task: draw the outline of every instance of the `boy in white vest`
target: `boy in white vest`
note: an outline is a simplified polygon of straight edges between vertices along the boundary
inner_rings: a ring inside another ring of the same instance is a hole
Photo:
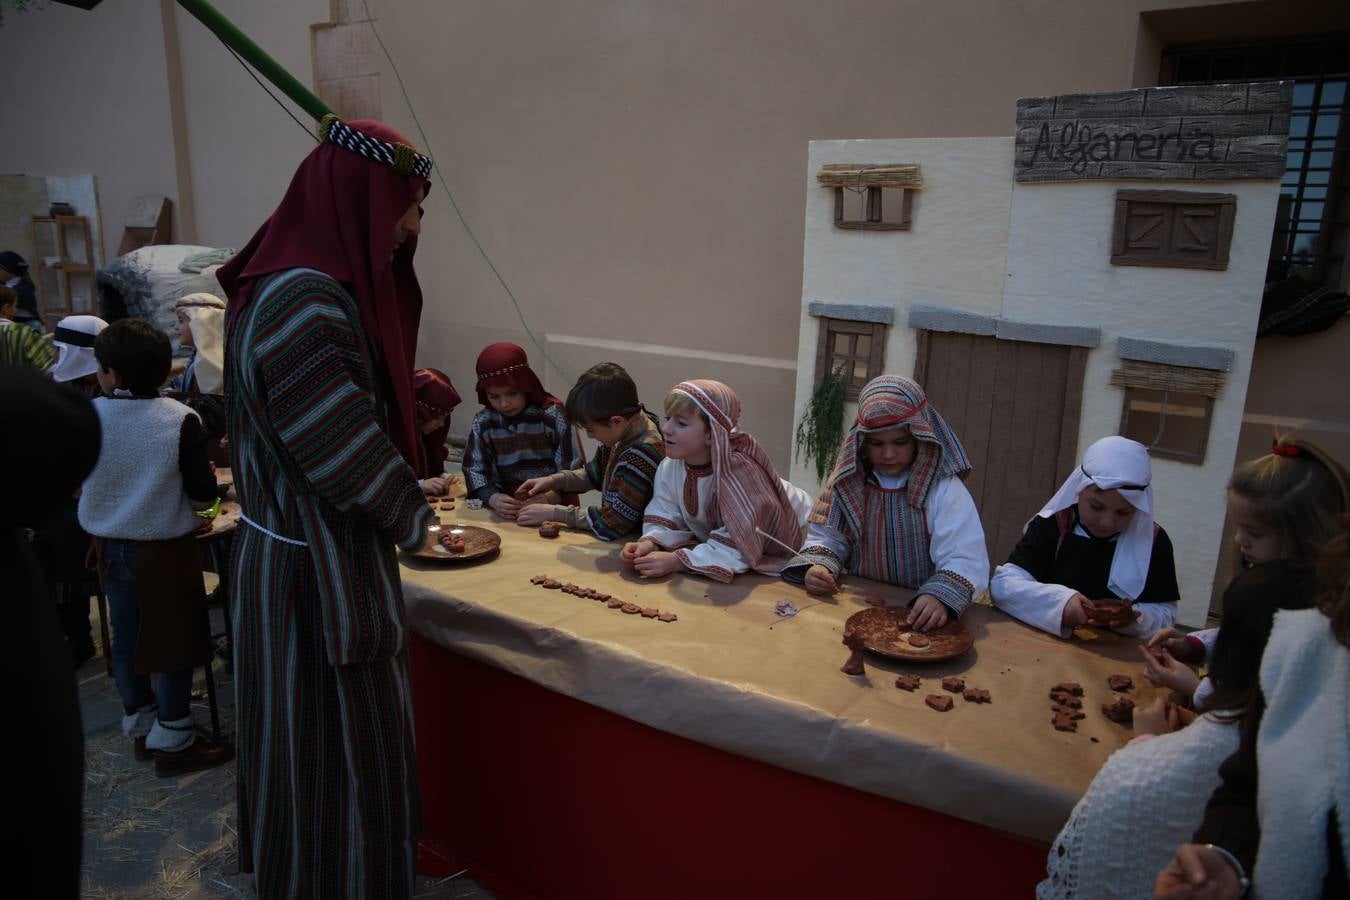
[[[197,733],[189,702],[194,667],[209,663],[211,650],[200,559],[194,535],[201,522],[199,510],[211,517],[218,508],[215,479],[207,455],[207,435],[196,413],[180,402],[158,396],[172,363],[168,337],[140,319],[124,319],[109,326],[95,339],[96,376],[105,395],[93,401],[103,432],[98,464],[83,485],[78,509],[81,527],[101,540],[104,585],[113,631],[112,652],[114,676],[124,707],[123,731],[131,738],[137,759],[154,759],[157,775],[170,776],[222,764],[234,756],[230,743],[212,743]]]

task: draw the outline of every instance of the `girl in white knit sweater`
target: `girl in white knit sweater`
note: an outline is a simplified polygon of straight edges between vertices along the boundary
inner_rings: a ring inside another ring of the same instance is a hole
[[[1313,594],[1304,569],[1277,562],[1259,566],[1234,578],[1223,598],[1223,623],[1217,636],[1211,669],[1214,709],[1182,729],[1146,740],[1136,739],[1110,757],[1074,809],[1048,855],[1048,878],[1037,887],[1037,900],[1057,898],[1137,898],[1149,896],[1156,873],[1199,823],[1206,801],[1219,782],[1218,765],[1239,746],[1238,720],[1256,688],[1258,668],[1276,609],[1307,607]],[[1136,731],[1145,728],[1146,717],[1136,714]],[[1168,730],[1161,722],[1150,727]]]

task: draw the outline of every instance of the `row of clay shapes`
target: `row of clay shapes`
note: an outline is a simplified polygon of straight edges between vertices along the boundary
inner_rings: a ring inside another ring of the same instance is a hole
[[[663,612],[656,608],[646,608],[591,588],[584,588],[574,584],[561,582],[546,575],[538,575],[530,578],[531,583],[546,589],[558,590],[582,598],[605,602],[609,608],[618,609],[627,614],[638,615],[668,623],[677,621],[678,617],[674,612]]]
[[[967,702],[978,704],[992,702],[991,694],[987,689],[970,687],[966,687],[964,678],[957,676],[942,677],[942,689],[950,693],[962,695]],[[952,697],[941,694],[927,694],[924,703],[936,711],[945,712],[953,708],[954,702]],[[902,674],[896,678],[896,687],[910,692],[917,690],[922,683],[922,679],[918,675]]]

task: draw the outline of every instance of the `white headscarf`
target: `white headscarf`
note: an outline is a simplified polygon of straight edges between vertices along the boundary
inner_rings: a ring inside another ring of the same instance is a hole
[[[67,382],[97,373],[98,365],[93,348],[94,339],[108,324],[101,318],[91,315],[73,315],[62,318],[58,323],[53,338],[53,345],[58,351],[58,358],[48,373],[56,382]]]
[[[192,293],[180,298],[175,304],[175,311],[182,311],[187,317],[195,348],[195,355],[190,366],[191,374],[196,378],[198,389],[202,394],[223,395],[225,301],[211,293]]]
[[[1102,490],[1115,490],[1136,509],[1125,529],[1117,536],[1108,585],[1114,594],[1125,599],[1134,600],[1142,593],[1148,573],[1154,538],[1150,459],[1144,445],[1124,437],[1110,436],[1096,441],[1085,452],[1081,466],[1074,470],[1038,515],[1047,518],[1076,504],[1080,493],[1090,484]]]

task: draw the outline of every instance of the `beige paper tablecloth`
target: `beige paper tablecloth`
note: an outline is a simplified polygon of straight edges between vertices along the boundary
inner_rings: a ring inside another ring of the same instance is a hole
[[[974,649],[956,660],[929,664],[901,664],[868,654],[866,678],[850,678],[838,670],[849,654],[840,642],[846,617],[864,607],[863,592],[878,593],[894,604],[911,596],[903,589],[852,578],[834,600],[825,602],[779,580],[752,574],[725,586],[690,575],[645,582],[618,562],[619,547],[573,531],[551,541],[484,511],[468,511],[462,502],[441,519],[491,527],[503,537],[500,556],[486,563],[442,566],[401,555],[410,622],[418,633],[443,647],[647,725],[743,756],[1046,842],[1052,839],[1104,760],[1133,735],[1129,729],[1104,719],[1099,707],[1114,698],[1105,681],[1113,673],[1131,674],[1137,687],[1128,695],[1141,705],[1153,699],[1134,640],[1110,635],[1094,642],[1064,642],[1034,630],[987,606],[973,606],[963,619],[975,637]],[[529,583],[539,573],[679,614],[669,625]],[[1048,689],[1061,680],[1083,684],[1085,717],[1074,734],[1053,731]],[[968,686],[990,689],[993,703],[979,706],[956,697],[953,710],[941,714],[924,705],[924,695],[941,692],[940,677],[963,674]],[[898,672],[919,673],[925,682],[914,694],[893,686]],[[773,606],[786,597],[801,609],[792,619],[777,618]]]

